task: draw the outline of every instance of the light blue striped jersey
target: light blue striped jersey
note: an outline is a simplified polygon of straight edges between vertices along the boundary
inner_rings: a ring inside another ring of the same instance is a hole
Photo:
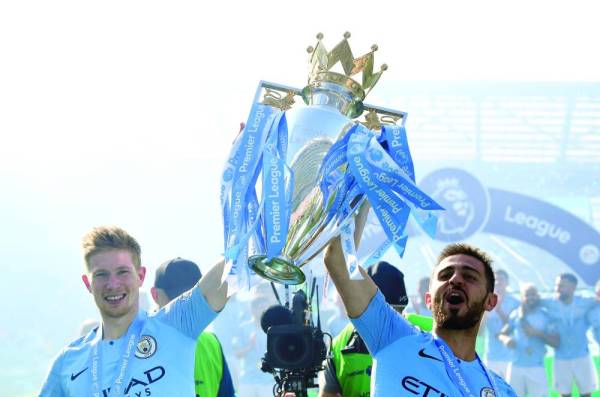
[[[457,397],[462,395],[459,388],[450,377],[440,351],[436,345],[435,336],[427,332],[420,332],[385,302],[383,295],[378,291],[363,314],[352,321],[373,357],[374,363],[371,381],[371,397],[398,396]],[[458,365],[472,396],[481,397],[494,397],[493,388],[480,362],[476,359],[470,362],[458,360]],[[501,378],[492,372],[488,371],[501,397],[517,397],[511,387]]]
[[[216,316],[200,292],[196,286],[150,316],[141,310],[132,324],[139,320],[143,323],[139,339],[128,361],[128,379],[123,380],[122,396],[134,397],[163,396],[187,396],[191,397],[195,395],[194,373],[196,340],[201,332]],[[85,397],[92,396],[92,347],[101,329],[96,328],[85,336],[76,340],[63,349],[55,360],[40,393],[40,397]],[[100,397],[108,397],[109,389],[114,383],[123,361],[123,357],[129,338],[129,331],[121,338],[114,340],[99,340],[100,367],[98,372],[102,383],[100,387]]]

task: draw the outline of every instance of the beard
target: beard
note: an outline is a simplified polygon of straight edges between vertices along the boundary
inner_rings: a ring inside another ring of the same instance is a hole
[[[566,292],[559,292],[558,295],[558,299],[562,302],[566,303],[571,298],[571,294],[570,294]]]
[[[444,302],[441,297],[438,298],[434,299],[432,313],[436,323],[443,329],[460,330],[465,330],[475,327],[479,322],[485,310],[484,307],[484,299],[467,305],[467,312],[461,315],[458,314],[459,309],[450,309],[445,313],[442,308]]]

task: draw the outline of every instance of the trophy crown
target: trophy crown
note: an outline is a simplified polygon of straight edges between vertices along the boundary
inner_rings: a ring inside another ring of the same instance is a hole
[[[321,86],[321,83],[332,83],[342,87],[351,92],[354,102],[362,102],[366,96],[378,81],[381,75],[387,68],[386,64],[381,65],[380,70],[374,73],[374,52],[378,50],[378,46],[374,44],[369,52],[355,59],[348,41],[351,36],[350,32],[345,32],[341,41],[329,52],[321,40],[325,37],[322,33],[317,34],[317,43],[315,47],[308,47],[307,51],[311,54],[310,59],[310,69],[308,81],[308,87],[314,88]],[[352,77],[362,72],[362,79],[360,84]],[[333,71],[334,67],[338,69],[340,64],[343,73]]]

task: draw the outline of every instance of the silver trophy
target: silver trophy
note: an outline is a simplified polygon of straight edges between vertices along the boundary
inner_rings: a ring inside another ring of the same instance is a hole
[[[262,81],[257,96],[262,103],[283,110],[287,119],[288,135],[288,146],[285,161],[293,175],[293,187],[287,237],[281,254],[270,258],[264,253],[258,252],[248,257],[248,263],[257,274],[272,281],[292,285],[304,282],[305,276],[300,268],[320,253],[330,240],[338,234],[341,223],[345,220],[337,216],[331,219],[327,217],[334,203],[344,199],[338,195],[348,193],[341,189],[334,189],[326,200],[320,187],[321,179],[320,169],[324,158],[334,143],[341,139],[355,124],[360,123],[373,131],[380,131],[383,124],[404,125],[407,113],[364,104],[363,100],[379,79],[387,65],[382,65],[379,71],[373,73],[374,53],[378,48],[375,44],[366,55],[354,58],[347,40],[351,34],[346,33],[343,40],[331,51],[327,51],[322,43],[323,34],[317,35],[318,42],[315,48],[309,47],[310,59],[310,72],[307,86],[302,90]],[[354,211],[361,205],[364,195],[358,195],[350,206]],[[337,170],[341,174],[347,172],[347,165],[340,165]],[[361,84],[352,78],[362,72]]]

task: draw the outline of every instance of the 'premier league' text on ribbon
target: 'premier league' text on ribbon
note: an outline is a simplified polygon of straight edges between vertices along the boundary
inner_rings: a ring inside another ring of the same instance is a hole
[[[272,218],[272,233],[269,237],[269,241],[272,243],[281,243],[282,239],[281,232],[282,232],[281,221],[281,208],[278,200],[274,200],[280,198],[280,193],[279,180],[283,177],[283,173],[279,170],[277,158],[272,157],[270,161],[270,180],[271,178],[270,190],[267,197],[272,200],[272,206],[269,212]]]

